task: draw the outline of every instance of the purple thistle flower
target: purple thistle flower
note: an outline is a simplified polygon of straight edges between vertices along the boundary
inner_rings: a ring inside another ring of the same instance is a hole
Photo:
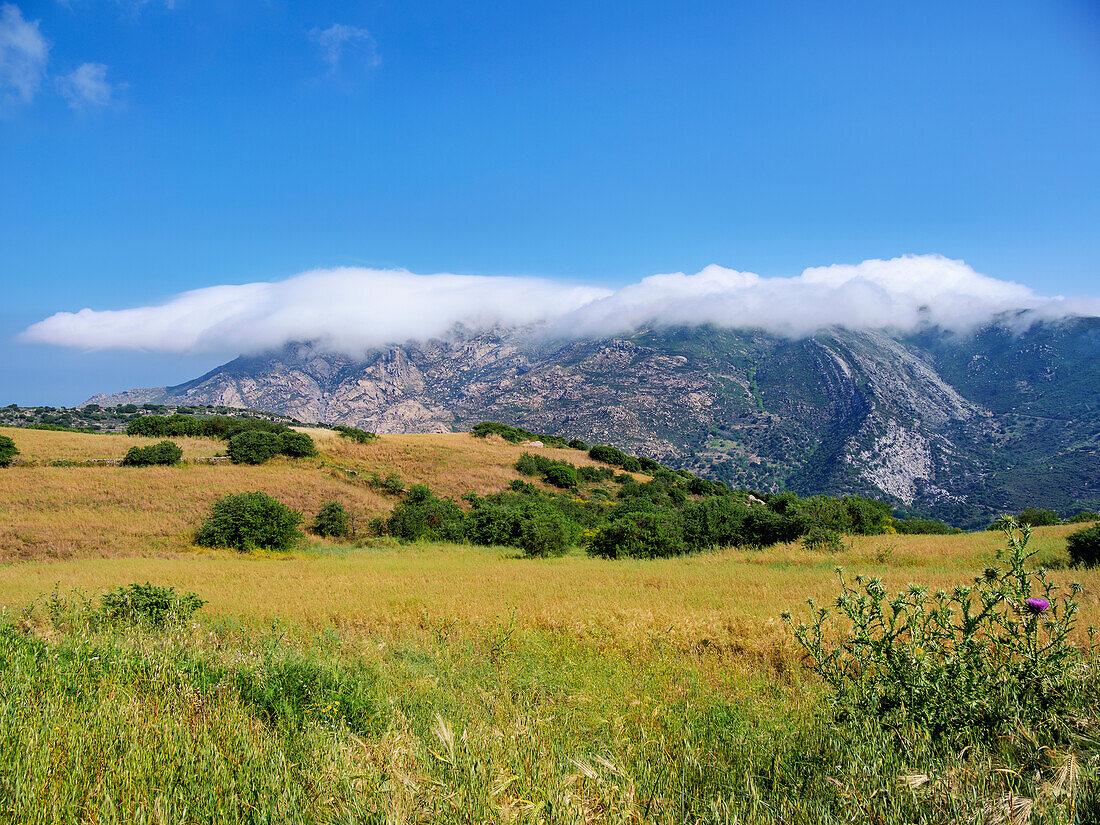
[[[1042,598],[1034,597],[1026,599],[1027,611],[1036,616],[1045,613],[1050,607],[1050,602]]]

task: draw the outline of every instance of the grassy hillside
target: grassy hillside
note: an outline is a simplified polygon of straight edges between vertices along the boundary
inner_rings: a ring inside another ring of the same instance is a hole
[[[15,465],[0,473],[0,559],[68,558],[74,556],[112,556],[185,551],[192,547],[191,535],[218,496],[252,490],[265,492],[310,515],[326,501],[340,500],[361,524],[392,509],[395,499],[368,485],[370,473],[399,475],[405,483],[427,483],[444,495],[458,497],[470,491],[482,494],[501,490],[519,476],[513,465],[522,452],[534,452],[583,464],[594,464],[582,451],[514,446],[499,439],[478,439],[466,434],[384,436],[366,446],[338,437],[332,430],[300,428],[314,436],[321,454],[315,459],[277,459],[263,466],[188,464],[186,460],[225,452],[225,442],[195,438],[173,438],[184,450],[185,465],[174,467],[49,466],[54,460],[75,462],[122,457],[129,447],[155,443],[156,439],[109,434],[87,434],[0,427],[0,433],[11,437],[28,465]]]
[[[1065,737],[1060,717],[994,738],[914,739],[904,748],[886,734],[845,727],[830,715],[826,686],[807,670],[779,614],[788,609],[805,618],[805,599],[831,606],[838,589],[834,566],[880,578],[892,592],[919,581],[933,590],[972,583],[1006,541],[1001,534],[851,536],[839,553],[811,552],[797,543],[659,559],[523,558],[513,549],[372,540],[367,547],[314,542],[288,555],[194,549],[189,536],[217,494],[258,488],[310,514],[325,500],[338,499],[360,516],[383,513],[397,500],[369,482],[392,472],[451,496],[497,491],[518,476],[512,465],[525,450],[586,464],[584,452],[524,447],[462,435],[387,436],[364,446],[315,430],[320,456],[257,466],[185,464],[179,467],[42,466],[52,458],[87,459],[139,439],[33,431],[33,443],[14,433],[19,448],[35,449],[38,465],[0,469],[0,474],[0,663],[0,822],[334,823],[710,823],[969,822],[1025,797],[1038,823],[1098,822],[1100,730],[1092,713],[1077,712]],[[208,602],[195,616],[159,624],[108,617],[100,594],[133,582],[152,582],[194,592]],[[1065,570],[1067,525],[1035,529],[1030,545],[1057,584],[1082,583],[1077,644],[1086,642],[1085,626],[1100,621],[1100,570]],[[1087,659],[1072,672],[1083,703],[1094,707],[1095,661]]]

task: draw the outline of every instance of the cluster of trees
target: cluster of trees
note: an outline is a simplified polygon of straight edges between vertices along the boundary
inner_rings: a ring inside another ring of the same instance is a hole
[[[262,464],[277,455],[299,458],[314,456],[317,452],[314,442],[308,434],[295,431],[283,423],[256,418],[220,416],[196,417],[177,413],[169,416],[148,415],[135,418],[126,428],[127,435],[155,437],[210,437],[227,441],[226,451],[233,463]]]
[[[195,534],[195,542],[202,546],[231,548],[244,552],[256,550],[289,551],[304,538],[298,527],[303,523],[303,514],[263,492],[247,492],[223,496],[216,500],[209,515]],[[350,532],[349,515],[342,503],[332,501],[323,505],[315,516],[310,528],[316,535],[333,538],[346,537]]]
[[[534,433],[525,429],[496,422],[485,421],[475,425],[470,432],[476,437],[484,438],[491,434],[498,435],[506,441],[516,444],[526,441],[539,441],[548,446],[564,448],[571,447],[575,449],[587,449],[587,445],[577,440],[570,441],[560,436]]]
[[[234,417],[219,415],[199,417],[177,413],[168,416],[154,415],[144,415],[130,421],[125,430],[127,435],[159,438],[182,437],[205,437],[227,440],[239,433],[249,431],[264,431],[279,434],[292,431],[284,423],[249,417]]]
[[[991,524],[986,528],[990,531],[1001,531],[1007,520],[1011,517],[1018,525],[1036,527],[1069,524],[1085,523],[1100,521],[1100,514],[1094,511],[1082,511],[1073,516],[1063,519],[1054,510],[1032,507],[1027,507],[1013,517],[1004,516]]]
[[[390,535],[407,540],[468,541],[475,544],[515,546],[529,555],[559,555],[570,546],[581,545],[592,555],[610,558],[673,556],[721,546],[761,547],[811,536],[828,545],[844,533],[878,534],[888,531],[892,512],[888,504],[856,496],[803,498],[788,492],[759,499],[744,492],[736,493],[686,473],[660,469],[650,481],[641,483],[625,473],[615,477],[617,492],[595,487],[583,498],[572,484],[569,492],[549,492],[518,479],[508,491],[481,497],[472,494],[464,497],[470,509],[417,484],[380,527]],[[539,475],[554,485],[569,473],[597,472],[604,479],[607,469],[585,468],[525,455],[519,462],[530,475]]]

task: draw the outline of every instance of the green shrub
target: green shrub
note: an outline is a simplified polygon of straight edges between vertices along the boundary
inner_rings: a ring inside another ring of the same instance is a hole
[[[703,549],[713,547],[728,547],[746,544],[745,522],[750,508],[728,496],[701,499],[687,504],[682,511],[685,539],[693,549]]]
[[[561,512],[550,507],[533,509],[521,523],[519,545],[527,557],[554,557],[564,555],[568,549],[570,532],[567,520]]]
[[[533,476],[541,475],[550,467],[553,462],[545,456],[524,452],[516,462],[515,467],[516,471],[524,475]]]
[[[1048,526],[1060,524],[1060,518],[1056,513],[1050,510],[1028,507],[1019,513],[1016,518],[1017,523],[1021,525],[1040,526]]]
[[[589,457],[594,460],[620,467],[624,467],[624,465],[632,460],[632,458],[617,448],[606,445],[595,445],[588,450]]]
[[[615,473],[610,467],[598,467],[589,465],[586,465],[575,468],[580,481],[587,482],[597,482],[609,480],[614,477]]]
[[[296,458],[316,456],[317,452],[314,442],[311,436],[307,434],[291,430],[280,435],[280,451],[283,455]]]
[[[113,622],[146,622],[153,625],[162,625],[170,620],[186,621],[207,602],[192,592],[178,594],[174,587],[134,583],[124,588],[120,587],[101,596],[101,615],[107,620]]]
[[[1086,567],[1094,567],[1100,565],[1100,524],[1071,533],[1066,539],[1067,545],[1073,564]]]
[[[548,483],[556,487],[566,489],[576,487],[578,481],[578,477],[576,469],[564,463],[555,463],[546,469],[543,475],[543,479]]]
[[[174,465],[182,459],[182,450],[175,443],[166,440],[147,447],[131,447],[122,461],[122,466]]]
[[[826,527],[814,526],[802,537],[802,545],[806,550],[813,551],[839,552],[843,547],[841,536],[837,531]]]
[[[678,512],[665,510],[639,510],[619,514],[599,530],[588,548],[588,554],[605,558],[658,558],[679,555],[686,551],[682,527]]]
[[[291,549],[301,538],[298,527],[302,520],[301,514],[262,492],[248,492],[223,496],[216,501],[211,512],[196,534],[196,544],[213,547],[229,547],[245,552],[257,549],[284,551]]]
[[[392,536],[410,541],[421,540],[461,542],[465,534],[465,514],[460,506],[452,500],[437,497],[427,485],[412,485],[405,500],[397,505],[386,522],[386,530]]]
[[[405,491],[405,483],[401,476],[395,473],[391,473],[384,477],[380,482],[381,488],[387,492],[394,495],[399,495]]]
[[[568,442],[567,446],[570,448],[583,451],[587,451],[589,449],[589,445],[582,440],[578,439],[573,439]]]
[[[1067,523],[1071,524],[1086,523],[1100,521],[1100,514],[1094,511],[1083,511],[1065,521]]]
[[[944,535],[958,533],[962,531],[938,520],[914,517],[907,519],[894,519],[892,524],[897,533],[911,535],[923,534]]]
[[[476,437],[484,438],[491,434],[498,435],[510,443],[518,443],[537,440],[541,441],[546,445],[558,447],[566,447],[568,443],[566,439],[558,436],[534,433],[522,428],[515,427],[495,422],[482,422],[471,428],[471,433]]]
[[[10,437],[0,435],[0,467],[7,467],[11,465],[12,460],[19,452],[15,445],[14,441]]]
[[[793,628],[795,638],[831,691],[832,708],[837,721],[890,732],[908,745],[920,742],[964,743],[1023,729],[1059,734],[1059,726],[1088,684],[1080,678],[1081,655],[1070,641],[1078,608],[1076,584],[1067,596],[1060,596],[1058,587],[1046,580],[1043,569],[1028,570],[1031,553],[1026,549],[1031,528],[1006,527],[1008,571],[990,567],[970,585],[930,594],[924,586],[914,585],[891,597],[879,579],[857,576],[853,585],[837,567],[842,590],[831,610],[810,602],[810,624],[802,623]],[[840,620],[841,628],[832,627],[833,616]]]
[[[312,532],[319,536],[337,538],[346,537],[349,533],[349,517],[346,508],[340,503],[333,501],[325,504],[321,507],[314,520],[311,527]]]
[[[282,446],[282,440],[280,435],[260,430],[246,430],[231,437],[227,444],[227,452],[232,462],[238,464],[248,464],[257,465],[262,464],[280,453]]]
[[[377,434],[357,428],[343,425],[338,425],[331,428],[336,431],[343,437],[348,438],[362,444],[368,443],[379,438]]]

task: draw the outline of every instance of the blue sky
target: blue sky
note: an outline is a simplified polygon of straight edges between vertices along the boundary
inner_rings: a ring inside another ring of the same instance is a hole
[[[1097,294],[1100,239],[1100,6],[1084,0],[890,3],[690,2],[575,3],[281,2],[277,0],[21,0],[0,4],[0,403],[75,403],[98,391],[177,382],[210,368],[233,353],[178,354],[87,351],[16,342],[19,331],[55,312],[153,305],[187,289],[283,278],[314,267],[357,266],[471,274],[535,275],[614,288],[660,272],[695,272],[712,263],[769,276],[794,276],[807,267],[930,252],[963,260],[980,273],[1026,284],[1040,294]]]

